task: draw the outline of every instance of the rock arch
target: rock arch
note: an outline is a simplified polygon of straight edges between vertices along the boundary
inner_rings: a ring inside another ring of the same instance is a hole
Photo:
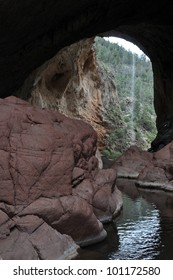
[[[124,38],[126,37],[139,46],[145,51],[152,61],[154,76],[154,100],[157,117],[157,125],[159,125],[168,117],[172,116],[173,96],[172,92],[173,90],[173,47],[173,13],[171,0],[164,1],[150,0],[143,1],[117,0],[107,0],[81,1],[77,0],[71,6],[71,1],[36,1],[31,0],[25,1],[20,0],[13,3],[9,0],[3,0],[0,4],[0,70],[1,74],[0,79],[0,95],[3,97],[13,94],[20,86],[24,80],[33,70],[55,54],[61,48],[81,39],[98,34],[102,34],[109,31],[122,33]]]

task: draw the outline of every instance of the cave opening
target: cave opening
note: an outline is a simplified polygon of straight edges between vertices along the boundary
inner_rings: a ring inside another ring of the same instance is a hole
[[[105,148],[102,152],[105,157],[111,158],[115,158],[131,146],[135,145],[144,150],[148,150],[148,149],[156,134],[156,116],[154,108],[154,100],[153,73],[152,64],[148,56],[136,45],[131,42],[121,38],[115,37],[96,37],[95,42],[96,57],[99,64],[107,74],[108,79],[111,80],[115,88],[115,92],[110,102],[106,115],[109,125],[108,132],[105,143]]]

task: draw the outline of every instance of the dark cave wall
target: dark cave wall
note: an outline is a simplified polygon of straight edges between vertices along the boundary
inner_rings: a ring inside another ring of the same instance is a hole
[[[125,37],[130,37],[131,41],[140,46],[150,58],[153,64],[154,80],[155,107],[157,115],[157,125],[159,125],[172,113],[173,103],[172,90],[173,84],[172,80],[173,64],[173,12],[171,0],[163,1],[113,0],[99,0],[91,1],[87,0],[65,1],[54,0],[46,1],[42,0],[38,1],[31,0],[25,1],[19,0],[16,2],[8,0],[0,0],[0,93],[1,97],[12,95],[21,85],[26,78],[34,69],[42,64],[56,54],[61,48],[81,39],[84,38],[110,31],[119,32]]]

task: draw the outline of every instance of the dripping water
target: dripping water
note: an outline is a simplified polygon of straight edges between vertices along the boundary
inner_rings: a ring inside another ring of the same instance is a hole
[[[136,134],[135,136],[134,121],[134,112],[135,98],[134,94],[135,90],[135,55],[136,54],[132,53],[132,69],[131,84],[131,88],[130,97],[131,101],[130,112],[130,127],[131,141],[131,145],[135,144]]]

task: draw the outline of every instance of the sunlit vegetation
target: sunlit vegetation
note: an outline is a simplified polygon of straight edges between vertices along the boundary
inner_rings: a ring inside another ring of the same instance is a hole
[[[96,37],[95,42],[95,47],[97,60],[101,67],[106,71],[108,76],[112,79],[116,87],[116,91],[119,98],[119,106],[111,105],[107,114],[107,116],[110,120],[111,124],[109,134],[107,138],[107,149],[103,152],[110,156],[115,156],[130,146],[131,142],[130,139],[131,119],[131,105],[133,101],[133,127],[135,134],[135,144],[142,148],[146,149],[150,146],[150,142],[154,139],[156,133],[155,122],[155,114],[153,104],[153,75],[151,62],[144,54],[140,56],[133,54],[117,44],[107,41],[100,37]],[[134,94],[134,100],[131,100],[132,74],[132,67],[135,67],[133,86]]]

